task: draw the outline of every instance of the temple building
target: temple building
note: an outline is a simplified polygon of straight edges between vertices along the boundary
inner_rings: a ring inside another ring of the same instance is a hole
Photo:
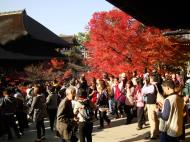
[[[6,12],[0,13],[0,66],[5,68],[14,67],[18,68],[23,66],[23,65],[43,60],[48,60],[55,57],[60,58],[65,58],[63,54],[59,53],[60,49],[70,48],[70,43],[69,43],[58,36],[38,22],[29,16],[27,14],[25,10],[20,10],[22,11],[18,11]]]

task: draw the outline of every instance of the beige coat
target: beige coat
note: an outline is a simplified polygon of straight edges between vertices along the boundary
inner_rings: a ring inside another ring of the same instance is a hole
[[[165,121],[161,119],[160,118],[160,123],[159,128],[161,132],[166,132],[167,134],[168,135],[172,137],[177,137],[181,136],[182,132],[183,116],[184,101],[183,100],[180,96],[176,95],[172,95],[168,96],[165,100],[169,100],[171,108],[169,117],[167,121]],[[164,108],[163,109],[164,111]]]

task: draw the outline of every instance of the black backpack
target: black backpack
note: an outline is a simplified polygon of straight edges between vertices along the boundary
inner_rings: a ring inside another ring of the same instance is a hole
[[[84,108],[80,111],[79,112],[86,122],[87,121],[92,121],[94,117],[94,112],[92,106],[89,104],[92,103],[88,100],[82,102],[80,102],[83,106],[84,104]],[[83,113],[80,112],[83,111]]]

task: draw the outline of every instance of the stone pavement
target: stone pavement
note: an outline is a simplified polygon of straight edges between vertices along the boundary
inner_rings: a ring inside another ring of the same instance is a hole
[[[107,127],[105,123],[106,128],[101,130],[99,129],[97,129],[99,125],[98,126],[99,122],[95,122],[94,126],[93,137],[93,142],[147,142],[150,140],[145,140],[144,138],[146,134],[149,130],[149,127],[145,128],[141,130],[136,130],[137,123],[133,122],[135,123],[129,125],[125,125],[125,118],[121,118],[123,119],[112,120],[111,127]],[[30,129],[26,130],[23,136],[19,139],[16,138],[13,140],[7,142],[35,142],[34,141],[36,137],[36,131],[34,126],[33,123],[30,127]],[[62,141],[58,138],[56,138],[54,133],[50,131],[49,125],[49,121],[45,121],[46,127],[46,138],[45,142],[60,142]],[[186,134],[187,138],[184,142],[190,142],[190,128],[187,128],[186,130]],[[0,138],[0,142],[6,142],[6,137],[2,138]],[[152,142],[159,142],[159,140],[155,140]]]
[[[95,130],[95,132],[93,134],[93,141],[96,142],[149,142],[150,140],[145,140],[144,138],[149,131],[150,128],[148,126],[145,128],[141,130],[136,130],[137,126],[137,123],[134,123],[129,125],[125,125],[125,120],[123,119],[119,119],[121,120],[114,121],[112,122],[112,126],[109,128],[105,129],[102,131],[96,131],[96,127]],[[190,128],[188,128],[187,130],[186,128],[187,139],[184,141],[182,142],[190,142]],[[154,142],[159,142],[159,140],[152,140]]]

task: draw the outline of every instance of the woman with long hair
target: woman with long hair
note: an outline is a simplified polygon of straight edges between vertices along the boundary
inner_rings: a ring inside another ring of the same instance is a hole
[[[125,101],[126,109],[125,109],[127,117],[126,124],[130,124],[132,120],[133,116],[133,113],[130,113],[133,111],[131,111],[134,106],[134,97],[135,89],[131,80],[127,81],[125,88],[126,94],[125,93],[126,99]]]
[[[92,82],[88,90],[88,97],[91,102],[92,102],[96,109],[95,110],[95,117],[98,121],[97,112],[98,112],[97,105],[97,95],[98,93],[96,85],[96,80],[97,79],[93,78]]]
[[[99,83],[97,88],[98,92],[98,96],[97,105],[99,109],[100,119],[100,127],[99,127],[100,129],[104,128],[104,119],[108,124],[109,127],[110,125],[111,120],[109,119],[107,115],[108,107],[108,95],[105,81],[101,80],[99,80]]]

